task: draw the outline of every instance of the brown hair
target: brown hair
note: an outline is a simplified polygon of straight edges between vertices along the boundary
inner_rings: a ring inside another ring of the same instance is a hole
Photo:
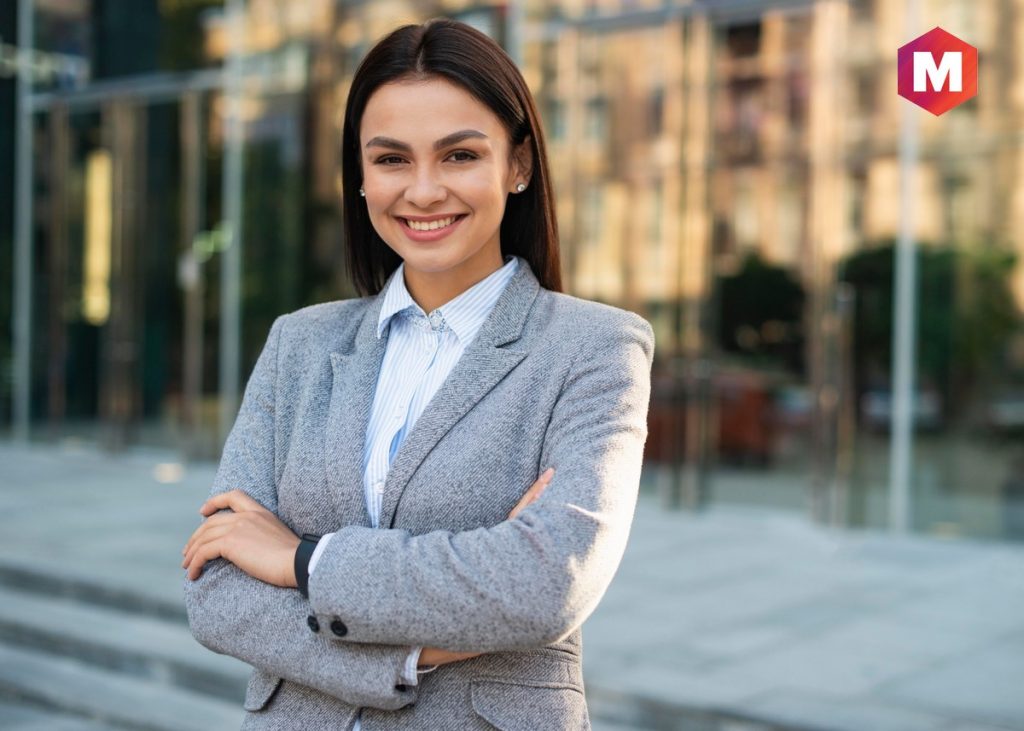
[[[386,83],[410,79],[443,78],[463,88],[494,112],[509,134],[512,150],[530,136],[533,156],[531,181],[524,192],[509,196],[500,229],[502,255],[516,254],[528,261],[541,286],[553,291],[562,291],[558,235],[554,199],[541,125],[534,101],[522,75],[508,54],[486,34],[460,21],[438,17],[419,25],[404,25],[391,32],[371,49],[354,73],[345,111],[342,139],[342,199],[347,261],[356,289],[362,297],[378,293],[402,259],[377,235],[358,191],[362,181],[359,129],[364,110],[374,90]]]

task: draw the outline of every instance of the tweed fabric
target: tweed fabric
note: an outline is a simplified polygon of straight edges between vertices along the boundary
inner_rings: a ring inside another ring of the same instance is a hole
[[[379,528],[372,528],[362,491],[362,456],[373,393],[387,341],[375,335],[381,295],[312,306],[277,319],[246,388],[240,412],[226,444],[211,495],[239,487],[274,512],[297,534],[335,532],[310,578],[309,596],[254,580],[221,558],[208,563],[200,579],[185,582],[186,605],[194,637],[212,650],[240,658],[254,666],[245,701],[247,729],[350,729],[361,706],[363,731],[410,729],[586,729],[590,726],[583,694],[581,626],[604,594],[622,558],[635,507],[646,428],[654,338],[650,325],[635,313],[543,289],[524,260],[473,340],[396,452],[384,488]],[[475,658],[442,666],[412,687],[398,684],[405,654],[415,645],[486,653]],[[506,516],[548,465],[557,471],[542,496],[511,521]]]

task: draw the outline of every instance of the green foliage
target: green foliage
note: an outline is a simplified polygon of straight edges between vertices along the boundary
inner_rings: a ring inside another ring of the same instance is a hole
[[[719,305],[718,337],[719,345],[724,351],[785,365],[796,371],[802,370],[802,342],[801,327],[805,298],[804,289],[800,283],[786,268],[768,263],[752,251],[745,258],[735,274],[720,277],[717,284]]]
[[[184,71],[207,67],[211,62],[205,57],[202,15],[211,8],[223,8],[224,0],[160,0],[159,11],[161,16],[160,65],[161,70]]]
[[[1013,253],[992,248],[945,248],[923,245],[917,249],[918,297],[917,320],[918,379],[943,391],[947,404],[956,385],[967,385],[998,364],[1007,339],[1021,324],[1021,315],[1016,306],[1008,283],[1017,259]],[[893,310],[893,286],[895,243],[890,240],[852,255],[842,264],[840,278],[854,286],[856,292],[855,341],[854,352],[861,381],[869,374],[883,374],[887,381],[892,356]]]

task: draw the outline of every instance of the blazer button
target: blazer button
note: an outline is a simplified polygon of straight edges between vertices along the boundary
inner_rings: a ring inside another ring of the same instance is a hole
[[[407,685],[403,684],[399,684],[395,685],[395,690],[399,692],[405,692],[407,689]]]
[[[334,634],[340,637],[347,635],[347,627],[340,619],[336,619],[331,622],[330,627]]]
[[[310,629],[314,632],[319,632],[319,623],[315,615],[309,615],[307,618],[307,623]]]

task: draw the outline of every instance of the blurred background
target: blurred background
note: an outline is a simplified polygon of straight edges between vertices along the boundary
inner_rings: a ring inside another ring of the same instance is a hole
[[[908,3],[860,0],[817,2],[524,2],[520,3],[152,0],[141,2],[39,0],[5,3],[0,20],[0,167],[13,171],[16,149],[26,155],[29,171],[0,178],[0,421],[21,437],[50,441],[81,437],[107,446],[160,445],[212,459],[233,417],[241,388],[275,316],[308,304],[353,295],[344,269],[338,170],[340,120],[350,76],[369,47],[395,26],[443,14],[471,23],[499,41],[519,63],[542,111],[555,179],[568,292],[635,310],[655,324],[658,347],[647,459],[665,470],[659,486],[667,502],[768,504],[851,525],[887,525],[891,517],[890,463],[909,459],[905,525],[918,532],[1024,539],[1024,525],[1012,509],[1024,479],[1024,262],[1024,63],[1016,49],[1024,42],[1024,9],[1018,0],[918,0],[921,29],[940,24],[980,48],[979,95],[938,118],[915,109],[913,191],[901,189],[901,111],[909,107],[895,92],[895,51],[911,38]],[[912,389],[894,393],[897,261],[894,251],[906,213],[912,214]],[[901,441],[892,421],[898,400],[912,400],[912,437]],[[32,55],[17,56],[17,9],[31,14]],[[29,86],[19,109],[15,76],[25,67]],[[228,31],[231,12],[240,14],[235,35]]]
[[[510,2],[311,0],[9,0],[0,7],[0,427],[10,464],[53,457],[72,447],[104,455],[159,454],[156,482],[173,484],[188,466],[215,463],[249,373],[275,316],[312,303],[354,296],[344,265],[339,186],[340,121],[351,75],[370,46],[398,25],[443,15],[470,23],[496,39],[519,64],[541,110],[557,196],[566,289],[571,294],[634,310],[652,322],[658,337],[642,493],[654,516],[757,510],[824,530],[872,531],[1006,551],[1024,540],[1024,44],[1024,2],[1017,0],[582,0]],[[896,49],[937,25],[979,48],[979,94],[938,118],[896,95]],[[1024,723],[1020,701],[999,723]]]

